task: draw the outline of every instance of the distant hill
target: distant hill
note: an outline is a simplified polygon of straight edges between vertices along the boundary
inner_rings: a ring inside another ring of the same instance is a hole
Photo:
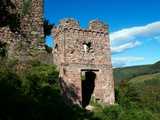
[[[116,85],[116,89],[117,91],[115,92],[118,103],[122,105],[124,104],[128,106],[130,105],[128,104],[134,103],[134,105],[139,106],[143,109],[148,109],[152,111],[152,115],[151,120],[159,120],[160,116],[160,92],[160,61],[153,64],[147,65],[135,66],[131,67],[119,68],[114,69],[114,77]],[[146,120],[147,119],[143,117],[138,120],[142,120],[142,119]],[[135,109],[131,109],[132,111]],[[127,102],[130,101],[129,103]]]
[[[155,74],[151,74],[143,75],[130,79],[128,83],[137,84],[137,83],[140,84],[145,83],[147,81],[156,80],[154,79],[159,80],[160,83],[160,73],[153,73]]]
[[[129,81],[129,80],[142,75],[147,75],[156,73],[160,73],[160,61],[159,61],[154,64],[145,65],[137,66],[130,67],[120,68],[115,68],[114,71],[114,77],[116,85],[120,83],[122,81]]]

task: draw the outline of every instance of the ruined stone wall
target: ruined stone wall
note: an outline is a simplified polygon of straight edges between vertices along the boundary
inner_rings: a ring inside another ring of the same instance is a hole
[[[71,29],[67,29],[64,31],[65,37],[65,49],[64,53],[65,57],[65,63],[68,64],[76,63],[85,64],[111,64],[108,62],[110,59],[107,54],[109,54],[108,50],[106,49],[109,49],[107,43],[108,45],[108,40],[106,37],[106,33],[98,33],[94,31],[89,31],[89,30],[84,32],[82,29],[78,30],[70,28]],[[91,43],[90,50],[89,48],[88,52],[85,52],[83,44],[85,43]]]
[[[84,29],[80,28],[79,23],[80,22],[75,21],[72,19],[66,19],[61,21],[59,25],[53,29],[53,33],[55,41],[55,45],[56,45],[53,51],[54,59],[54,63],[57,64],[60,70],[60,74],[61,80],[64,96],[68,97],[72,102],[78,104],[76,103],[82,104],[82,87],[81,78],[82,70],[98,70],[94,73],[96,73],[95,87],[94,90],[93,95],[96,99],[108,104],[113,104],[114,102],[114,84],[112,72],[111,57],[111,56],[108,33],[108,26],[101,22],[96,20],[97,21],[91,21],[88,29]],[[68,88],[74,88],[70,90]],[[86,46],[88,47],[86,51]]]
[[[80,70],[84,69],[95,70],[100,70],[95,72],[96,74],[95,86],[94,91],[92,95],[95,99],[100,101],[101,102],[108,104],[113,104],[114,102],[114,85],[112,72],[112,68],[108,67],[110,66],[100,65],[89,65],[89,66],[77,64],[72,64],[70,65],[66,65],[61,67],[60,70],[60,75],[63,79],[64,80],[60,82],[64,83],[62,85],[64,96],[68,97],[73,103],[77,104],[81,104],[82,102],[82,86],[81,79],[82,71]]]
[[[11,58],[19,59],[23,61],[24,60],[32,59],[38,57],[40,54],[44,49],[44,43],[43,24],[43,0],[7,0],[16,8],[13,8],[17,11],[13,14],[16,14],[17,18],[19,19],[17,23],[12,23],[13,25],[19,23],[18,30],[13,31],[10,27],[10,23],[7,24],[0,27],[0,41],[3,42],[7,43],[8,49],[8,57]],[[9,13],[10,16],[13,16],[12,13]],[[6,20],[9,19],[10,17],[6,18]],[[11,10],[12,11],[13,7]]]

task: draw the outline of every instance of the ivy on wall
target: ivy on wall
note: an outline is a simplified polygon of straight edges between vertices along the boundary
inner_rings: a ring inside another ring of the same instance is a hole
[[[16,32],[20,33],[20,15],[18,14],[12,14],[14,15],[10,15],[9,26],[11,31],[15,33]]]
[[[51,33],[52,27],[53,29],[54,24],[50,24],[48,20],[45,19],[44,22],[43,26],[44,24],[43,28],[44,26],[44,35],[45,37],[50,35]]]
[[[5,57],[7,56],[7,43],[1,42],[0,40],[0,57],[4,58]]]
[[[52,53],[52,48],[46,45],[45,44],[45,48],[47,52],[48,53]]]
[[[15,33],[16,32],[20,32],[20,16],[16,11],[16,5],[11,2],[11,0],[3,0],[1,1],[0,2],[0,27],[9,26],[10,30]],[[11,10],[12,12],[12,13],[10,12]]]
[[[32,4],[32,0],[23,0],[23,5],[22,12],[22,16],[25,16],[27,13],[28,15],[28,13],[30,9]]]
[[[44,40],[47,36],[51,35],[51,31],[54,26],[54,24],[49,23],[49,21],[45,19],[44,20],[43,24],[44,34]],[[45,45],[45,48],[48,53],[52,53],[52,47],[50,47],[47,45]]]

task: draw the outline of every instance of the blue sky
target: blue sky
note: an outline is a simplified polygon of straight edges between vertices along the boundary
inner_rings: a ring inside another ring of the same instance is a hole
[[[146,64],[150,64],[160,60],[160,12],[159,14],[160,9],[159,4],[160,6],[160,0],[45,0],[45,17],[52,23],[58,24],[58,21],[61,19],[70,17],[79,20],[80,24],[83,28],[87,27],[89,21],[95,19],[99,19],[110,25],[109,26],[112,55],[112,60],[113,66],[118,67],[137,65]],[[48,44],[51,44],[51,40],[52,39],[48,38]]]

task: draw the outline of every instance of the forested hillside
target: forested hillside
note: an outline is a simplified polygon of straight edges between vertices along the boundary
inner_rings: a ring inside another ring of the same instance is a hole
[[[122,81],[127,81],[135,77],[142,75],[152,74],[160,72],[160,61],[158,62],[157,62],[154,64],[146,65],[136,66],[121,68],[115,68],[114,71],[114,77],[116,84],[116,85],[120,83]]]
[[[116,101],[115,105],[111,106],[107,106],[101,103],[97,103],[96,101],[91,101],[91,105],[94,107],[92,111],[85,110],[77,106],[69,105],[65,103],[65,99],[61,96],[60,89],[58,82],[58,72],[55,66],[43,64],[37,61],[29,61],[25,64],[19,64],[18,61],[7,61],[1,61],[0,68],[0,120],[159,120],[160,116],[160,80],[160,74],[157,72],[159,63],[152,65],[148,65],[151,71],[151,67],[154,68],[155,73],[151,74],[148,70],[149,76],[145,71],[145,75],[138,76],[138,71],[135,70],[141,68],[141,71],[143,71],[142,67],[138,67],[122,68],[123,71],[128,70],[132,71],[134,68],[134,71],[128,75],[132,76],[132,73],[136,73],[137,77],[135,77],[130,80],[128,76],[122,77],[127,78],[127,81],[120,82],[115,89]],[[144,68],[147,69],[146,65]]]

